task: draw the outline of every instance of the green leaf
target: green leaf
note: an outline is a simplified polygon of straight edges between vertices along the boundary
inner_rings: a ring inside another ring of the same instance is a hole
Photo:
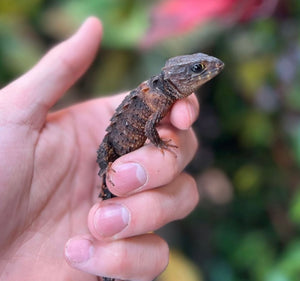
[[[234,176],[234,183],[236,187],[239,191],[243,193],[243,192],[256,191],[260,185],[262,180],[261,170],[260,167],[250,164],[246,164],[248,165],[241,166],[237,171]]]
[[[251,280],[264,280],[272,265],[274,261],[274,253],[273,248],[268,239],[263,232],[250,232],[241,240],[233,254],[234,259],[235,263],[240,270],[246,270],[252,276]]]
[[[293,154],[299,166],[300,164],[300,124],[298,124],[298,125],[294,127],[292,131],[290,132],[291,142],[292,144],[291,149],[292,147]]]
[[[249,111],[245,118],[243,126],[241,127],[240,134],[240,139],[243,144],[247,147],[259,146],[266,147],[270,146],[273,140],[274,136],[274,132],[273,125],[269,116],[258,111]]]
[[[292,281],[297,281],[299,280],[300,272],[300,243],[299,239],[289,243],[287,248],[286,248],[285,252],[280,258],[278,263],[274,265],[272,269],[270,271],[267,276],[266,281],[282,281],[287,281],[285,280]],[[271,278],[276,278],[275,277],[279,279],[273,279]]]
[[[290,205],[289,214],[289,216],[292,221],[293,222],[299,225],[300,225],[300,189],[298,189],[296,193],[293,197],[292,201]]]

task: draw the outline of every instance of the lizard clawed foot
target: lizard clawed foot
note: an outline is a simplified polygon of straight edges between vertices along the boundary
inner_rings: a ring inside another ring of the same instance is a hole
[[[166,151],[168,151],[173,154],[176,159],[177,157],[177,155],[172,148],[177,148],[179,147],[173,144],[170,144],[170,141],[172,141],[172,139],[167,139],[169,140],[161,140],[159,144],[156,146],[159,148],[163,155],[164,155],[166,149]]]
[[[115,185],[112,180],[109,174],[111,172],[117,173],[116,172],[111,166],[112,166],[112,162],[109,162],[107,169],[106,178],[109,183],[113,186],[115,186]]]
[[[109,175],[109,171],[116,172],[115,170],[111,168],[112,164],[112,162],[109,162],[106,169],[98,173],[102,178],[102,182],[101,191],[98,197],[103,199],[104,200],[109,199],[113,197],[115,197],[108,189],[106,183],[107,180],[112,186],[116,186],[115,185]]]

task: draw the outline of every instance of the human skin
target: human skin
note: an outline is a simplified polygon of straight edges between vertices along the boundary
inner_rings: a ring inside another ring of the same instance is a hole
[[[107,183],[111,191],[119,197],[104,201],[97,198],[100,180],[97,174],[96,151],[114,110],[125,96],[120,95],[88,101],[54,112],[49,112],[52,107],[86,70],[93,60],[100,44],[102,31],[101,24],[97,18],[90,17],[72,37],[53,48],[32,69],[0,91],[0,272],[0,281],[65,280],[79,281],[102,280],[96,276],[111,276],[119,279],[144,281],[153,280],[168,264],[168,246],[164,240],[152,232],[169,222],[183,218],[193,210],[198,201],[198,194],[195,182],[192,177],[182,171],[191,160],[197,148],[197,141],[191,126],[198,114],[198,104],[194,95],[175,104],[170,113],[162,122],[159,129],[160,136],[173,142],[177,146],[175,150],[177,157],[167,151],[163,153],[151,144],[146,145],[138,150],[123,156],[113,163],[110,175],[113,185]]]

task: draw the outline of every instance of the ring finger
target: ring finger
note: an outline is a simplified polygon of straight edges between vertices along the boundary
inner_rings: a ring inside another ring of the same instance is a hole
[[[89,236],[81,236],[72,238],[67,242],[65,250],[65,255],[68,262],[71,266],[88,273],[99,276],[104,276],[118,278],[122,280],[143,281],[148,281],[152,280],[164,270],[168,263],[169,250],[165,241],[155,234],[146,234],[140,236],[108,242],[98,241]]]
[[[102,201],[94,205],[91,210],[88,217],[88,223],[89,229],[93,236],[100,240],[118,239],[138,235],[156,230],[167,223],[184,217],[190,213],[198,203],[198,191],[194,180],[190,175],[182,173],[173,182],[163,187],[142,192],[123,198],[116,198],[106,201]]]

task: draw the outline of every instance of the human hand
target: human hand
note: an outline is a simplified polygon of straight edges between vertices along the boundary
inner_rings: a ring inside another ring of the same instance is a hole
[[[156,235],[150,232],[173,220],[185,217],[198,202],[198,193],[193,179],[182,171],[195,152],[197,144],[193,131],[189,128],[198,113],[196,98],[192,96],[177,103],[168,118],[163,121],[159,133],[164,138],[171,138],[178,147],[176,150],[177,158],[170,152],[163,154],[151,144],[145,146],[116,160],[112,167],[117,172],[111,175],[115,185],[110,187],[112,192],[120,197],[97,203],[98,188],[100,181],[97,175],[96,151],[115,108],[121,102],[123,95],[89,101],[49,114],[50,109],[70,86],[82,75],[94,58],[101,38],[101,25],[97,19],[91,17],[73,37],[54,48],[30,71],[0,91],[0,158],[0,280],[69,280],[80,281],[97,280],[97,276],[113,276],[117,278],[135,280],[151,280],[163,270],[168,260],[168,248],[166,243]],[[144,168],[146,175],[141,174]],[[143,167],[138,169],[137,163]]]

